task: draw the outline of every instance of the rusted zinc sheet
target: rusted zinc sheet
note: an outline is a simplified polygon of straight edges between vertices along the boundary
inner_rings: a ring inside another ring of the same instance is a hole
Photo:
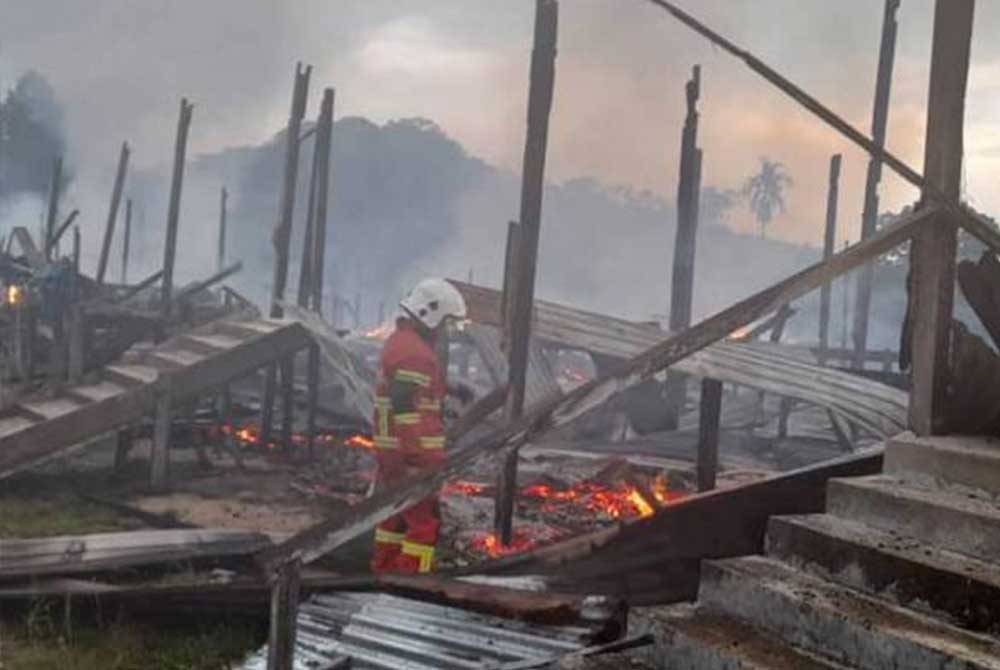
[[[791,398],[830,409],[879,438],[886,438],[905,430],[908,400],[908,393],[878,382],[820,366],[803,358],[798,350],[786,353],[782,347],[770,344],[754,343],[720,342],[693,354],[672,366],[677,370],[700,377],[709,377]],[[579,349],[623,360],[634,357],[666,338],[667,334],[656,325],[642,324],[537,300],[532,331],[540,340],[565,347]],[[457,281],[452,281],[466,299],[471,321],[495,325],[500,321],[500,292]]]
[[[101,370],[101,381],[65,387],[56,394],[25,398],[0,415],[0,478],[78,447],[110,431],[138,420],[153,409],[156,399],[164,394],[177,401],[216,389],[225,383],[306,347],[311,340],[305,328],[296,321],[221,321],[169,340],[144,354],[138,361],[107,366]]]
[[[334,665],[349,657],[352,669],[391,670],[457,670],[496,667],[501,663],[567,653],[583,648],[589,642],[591,631],[586,627],[542,626],[381,594],[338,594],[316,595],[299,606],[294,667],[298,670],[320,667],[347,667]],[[265,646],[239,666],[244,670],[266,669],[267,651]]]

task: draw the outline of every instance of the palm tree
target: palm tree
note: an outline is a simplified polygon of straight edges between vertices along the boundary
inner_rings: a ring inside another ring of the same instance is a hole
[[[760,227],[761,239],[765,237],[766,227],[772,221],[776,214],[785,211],[784,191],[793,185],[793,179],[787,175],[785,165],[762,156],[760,160],[760,171],[747,179],[740,194],[747,199],[750,210],[754,213]]]

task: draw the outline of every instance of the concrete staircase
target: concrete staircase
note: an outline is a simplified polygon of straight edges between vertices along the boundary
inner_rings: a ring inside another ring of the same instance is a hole
[[[830,481],[826,514],[771,518],[764,555],[704,562],[697,604],[648,610],[633,617],[633,627],[652,630],[658,641],[644,660],[653,667],[668,670],[800,670],[858,668],[869,670],[1000,670],[1000,441],[965,437],[921,439],[905,434],[888,442],[883,475]]]

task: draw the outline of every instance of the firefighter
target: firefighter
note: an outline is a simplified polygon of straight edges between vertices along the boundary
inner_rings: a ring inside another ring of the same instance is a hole
[[[383,488],[420,471],[441,466],[444,461],[445,434],[442,411],[445,394],[454,393],[465,403],[470,393],[465,387],[448,390],[444,373],[439,368],[433,342],[450,319],[464,319],[467,312],[464,299],[454,286],[442,279],[424,279],[400,303],[403,313],[397,320],[395,330],[386,341],[380,356],[374,418],[374,438],[378,468],[377,488]],[[424,573],[432,569],[440,521],[437,495],[432,495],[376,527],[371,568],[373,572]]]

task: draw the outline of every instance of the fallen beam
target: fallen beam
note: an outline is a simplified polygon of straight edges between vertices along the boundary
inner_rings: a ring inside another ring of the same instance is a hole
[[[62,574],[80,574],[181,561],[246,556],[272,544],[266,536],[260,533],[226,529],[199,529],[195,530],[160,530],[107,533],[34,539],[0,539],[0,577],[7,578]]]
[[[274,548],[261,553],[257,561],[270,576],[277,567],[293,559],[309,563],[374,527],[379,522],[405,509],[436,490],[448,479],[486,454],[493,459],[505,457],[509,451],[553,428],[568,422],[672,364],[726,337],[731,333],[908,240],[939,212],[939,208],[930,206],[908,214],[871,237],[766,289],[667,339],[600,378],[584,384],[566,395],[543,403],[527,412],[522,419],[494,431],[474,442],[455,449],[441,469],[406,479],[397,487],[367,499],[338,516],[307,529]]]

